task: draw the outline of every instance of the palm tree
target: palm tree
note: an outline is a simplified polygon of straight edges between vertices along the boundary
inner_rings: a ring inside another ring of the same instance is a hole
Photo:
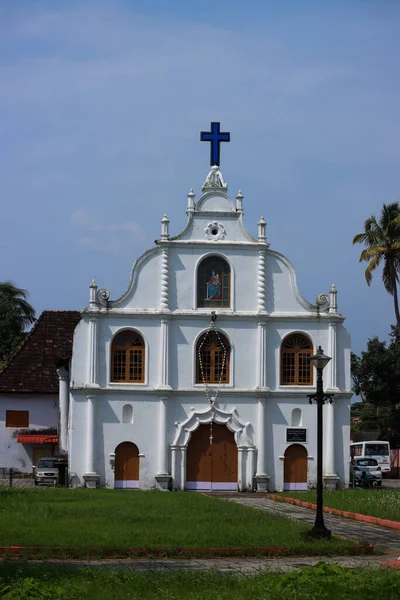
[[[400,261],[400,204],[396,202],[388,205],[383,204],[379,221],[373,215],[365,221],[364,228],[364,232],[356,235],[353,239],[353,244],[362,243],[367,247],[361,253],[360,258],[360,262],[365,261],[369,263],[365,271],[365,279],[370,286],[374,271],[383,261],[383,267],[382,278],[384,286],[388,293],[394,297],[394,306],[397,325],[397,330],[400,331],[400,316],[397,289],[397,285],[399,281]]]
[[[27,300],[28,293],[25,289],[18,288],[9,281],[0,282],[0,301],[3,301],[14,308],[19,317],[21,324],[23,328],[35,322],[35,311],[34,309]]]

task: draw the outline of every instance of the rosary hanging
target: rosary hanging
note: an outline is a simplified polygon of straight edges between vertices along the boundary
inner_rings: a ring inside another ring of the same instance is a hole
[[[205,386],[205,391],[207,399],[211,409],[210,433],[209,438],[211,446],[213,441],[213,430],[214,408],[222,382],[224,378],[225,368],[226,363],[227,349],[218,331],[215,326],[217,315],[212,311],[211,321],[209,327],[204,336],[198,348],[198,357],[202,381]],[[222,353],[221,369],[218,374],[217,388],[210,388],[208,384],[212,378],[212,369],[215,373],[218,366],[215,361],[218,356],[218,352],[215,348],[219,348]],[[203,347],[211,346],[214,345],[214,351],[212,355],[211,349],[208,353],[207,362],[207,379],[204,370],[203,358],[202,351]]]

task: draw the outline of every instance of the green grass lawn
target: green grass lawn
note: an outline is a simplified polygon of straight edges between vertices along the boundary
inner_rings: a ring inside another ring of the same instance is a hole
[[[333,565],[320,564],[313,567],[303,567],[294,572],[283,575],[262,573],[255,576],[225,574],[212,571],[178,571],[170,574],[156,573],[148,574],[122,570],[56,568],[49,566],[36,566],[10,563],[0,565],[0,597],[4,600],[25,600],[29,598],[37,600],[157,600],[161,599],[174,600],[313,600],[397,600],[400,596],[400,573],[389,570],[371,571],[352,571]]]
[[[361,489],[349,490],[324,491],[323,498],[324,505],[328,507],[346,511],[354,512],[396,521],[400,521],[400,490],[386,489],[373,489],[367,490]],[[303,501],[316,503],[316,492],[284,492],[282,496],[297,498]]]
[[[188,493],[132,492],[120,490],[51,489],[0,489],[0,546],[12,545],[31,546],[59,546],[81,548],[94,547],[102,549],[116,548],[161,547],[167,548],[168,554],[174,555],[176,547],[194,547],[198,548],[219,547],[263,547],[270,546],[287,548],[294,554],[345,554],[351,551],[352,543],[342,540],[312,541],[303,539],[302,534],[311,527],[290,520],[213,497]]]

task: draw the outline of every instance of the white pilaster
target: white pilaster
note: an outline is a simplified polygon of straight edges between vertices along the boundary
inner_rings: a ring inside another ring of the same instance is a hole
[[[65,367],[61,367],[56,370],[59,378],[59,425],[58,429],[59,437],[59,449],[61,454],[66,454],[68,450],[68,412],[69,390],[69,373]]]
[[[243,461],[243,452],[244,448],[239,446],[238,449],[238,490],[241,491],[245,491],[245,484],[244,477],[245,477]]]
[[[266,401],[264,398],[258,398],[257,417],[257,442],[258,450],[257,471],[257,475],[262,475],[266,474],[266,467],[265,440],[265,423],[266,409],[265,405]]]
[[[329,401],[324,407],[324,423],[325,427],[324,436],[324,443],[324,475],[330,475],[335,474],[334,455],[334,403],[330,404]]]
[[[160,383],[159,387],[164,388],[170,388],[169,381],[169,323],[168,319],[162,319],[160,325],[160,362],[159,360],[160,368]]]
[[[180,489],[183,490],[185,489],[186,479],[186,469],[187,447],[185,446],[181,446],[181,463],[180,484]]]
[[[246,487],[248,491],[253,491],[254,487],[255,465],[255,455],[256,451],[255,447],[249,447],[247,451],[247,466]]]
[[[168,247],[164,246],[162,248],[161,278],[161,290],[160,309],[165,311],[169,311],[169,270],[168,251]]]
[[[266,266],[266,249],[262,247],[258,251],[258,270],[257,287],[258,309],[259,312],[266,312],[266,272],[265,274]]]
[[[329,355],[331,356],[331,360],[329,364],[330,384],[330,388],[337,389],[336,373],[337,375],[337,363],[336,356],[337,358],[336,327],[336,322],[329,322]]]
[[[329,402],[324,406],[324,463],[323,468],[325,477],[333,476],[331,481],[325,480],[327,487],[333,487],[336,483],[335,463],[334,459],[335,455],[335,438],[334,434],[335,418],[335,414],[334,401],[331,405]],[[328,331],[329,335],[329,354],[331,358],[329,365],[328,380],[328,384],[331,389],[337,388],[336,377],[336,369],[337,365],[336,358],[336,322],[330,322]]]
[[[87,474],[94,474],[94,404],[96,397],[95,395],[87,395],[86,427],[86,462]]]
[[[98,338],[98,320],[97,316],[91,315],[89,316],[88,333],[88,383],[91,384],[97,385],[97,365],[98,343],[97,336]]]
[[[174,490],[177,490],[179,487],[177,479],[178,467],[177,463],[178,457],[178,446],[171,446],[171,469],[172,485]]]
[[[266,355],[267,349],[267,326],[266,322],[260,321],[258,323],[258,357],[257,380],[257,387],[262,388],[267,388],[267,359]]]
[[[159,474],[166,474],[168,471],[167,448],[167,398],[160,398],[159,405],[159,434],[158,438],[159,448]]]

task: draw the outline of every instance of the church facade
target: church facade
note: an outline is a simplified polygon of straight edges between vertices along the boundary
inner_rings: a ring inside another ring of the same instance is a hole
[[[107,289],[99,289],[94,281],[90,287],[90,301],[75,331],[69,385],[60,390],[60,448],[68,453],[71,484],[75,486],[184,490],[300,490],[315,485],[317,474],[317,408],[309,403],[308,395],[315,393],[316,375],[309,359],[320,345],[332,359],[324,371],[324,389],[334,395],[334,403],[324,405],[324,479],[330,487],[348,485],[350,418],[350,341],[337,306],[337,293],[334,286],[313,304],[300,296],[293,267],[287,258],[269,247],[264,218],[259,221],[257,239],[248,234],[243,221],[243,197],[240,191],[232,201],[218,164],[213,166],[202,188],[202,195],[196,203],[192,189],[188,195],[186,228],[177,236],[170,237],[168,217],[162,218],[160,239],[135,261],[126,293],[112,301]]]

